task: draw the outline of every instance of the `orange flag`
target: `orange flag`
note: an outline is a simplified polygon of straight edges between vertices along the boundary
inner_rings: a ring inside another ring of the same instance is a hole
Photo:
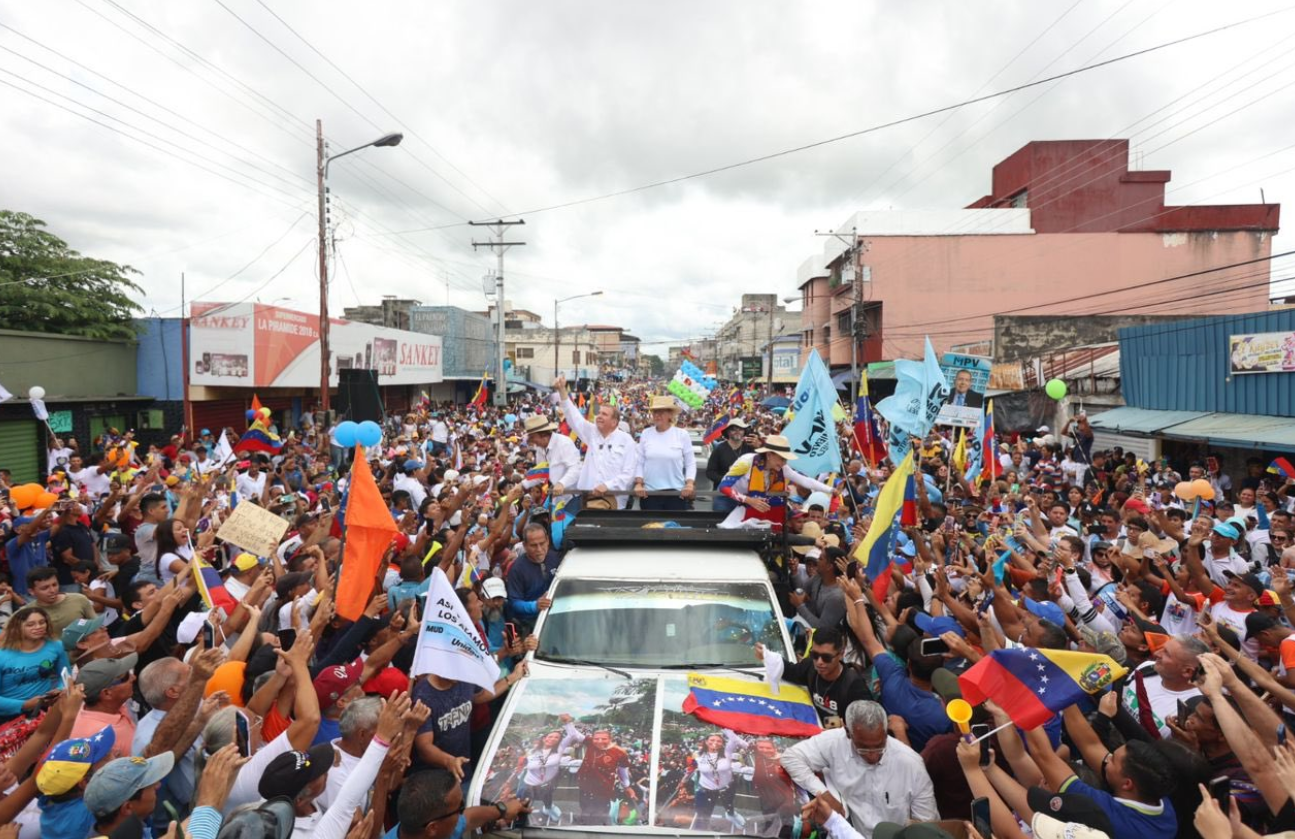
[[[253,393],[251,401],[251,410],[259,413],[262,407],[261,403],[255,393]]]
[[[390,512],[381,495],[361,446],[357,446],[351,470],[345,519],[343,561],[336,596],[336,613],[341,617],[350,620],[357,620],[371,600],[375,578],[385,553],[398,530]]]

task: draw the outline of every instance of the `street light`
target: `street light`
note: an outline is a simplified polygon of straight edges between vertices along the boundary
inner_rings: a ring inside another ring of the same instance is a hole
[[[320,406],[326,421],[330,405],[330,366],[328,296],[327,241],[327,227],[326,204],[328,168],[331,161],[369,147],[394,147],[402,141],[404,135],[398,132],[387,134],[375,140],[332,156],[326,156],[321,120],[317,120],[317,175],[319,242],[319,285],[320,319],[319,328],[321,377],[320,390]]]
[[[560,299],[555,299],[554,306],[554,359],[555,363],[554,374],[555,378],[560,375],[559,357],[560,339],[560,333],[558,321],[558,308],[559,304],[572,300],[586,297],[599,296],[603,294],[602,290],[576,295]],[[578,362],[575,371],[578,378]]]

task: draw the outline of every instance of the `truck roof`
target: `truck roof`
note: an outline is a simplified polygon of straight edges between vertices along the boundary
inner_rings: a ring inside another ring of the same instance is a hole
[[[576,547],[565,556],[557,572],[557,578],[600,578],[605,579],[763,581],[768,580],[769,574],[758,553],[750,549],[688,545],[623,545]]]

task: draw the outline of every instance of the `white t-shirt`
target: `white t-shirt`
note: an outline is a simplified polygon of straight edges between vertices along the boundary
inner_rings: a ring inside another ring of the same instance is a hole
[[[108,493],[111,486],[111,479],[108,474],[99,472],[97,467],[89,467],[78,472],[69,474],[73,481],[79,486],[92,498],[97,498]]]
[[[1201,691],[1194,686],[1182,691],[1173,691],[1165,688],[1161,678],[1148,666],[1143,672],[1144,684],[1155,722],[1163,738],[1171,737],[1171,731],[1164,721],[1167,717],[1177,717],[1177,701],[1185,701],[1194,696],[1201,695]],[[1138,717],[1135,679],[1129,678],[1124,689],[1123,702],[1133,716]]]
[[[449,430],[447,424],[438,418],[431,424],[431,437],[433,441],[444,444],[448,442],[449,438]]]
[[[266,479],[266,473],[261,472],[254,478],[247,473],[239,474],[235,483],[236,490],[240,500],[259,499],[264,490]]]
[[[1224,600],[1212,605],[1210,609],[1211,615],[1216,621],[1233,629],[1239,639],[1244,639],[1246,635],[1246,617],[1253,613],[1253,609],[1245,611],[1239,611],[1232,608]],[[1257,660],[1259,651],[1258,639],[1242,640],[1241,647],[1241,652],[1252,660]]]
[[[72,449],[66,447],[62,448],[52,448],[47,451],[47,462],[48,472],[52,473],[59,470],[65,470],[68,461],[73,453]]]
[[[93,579],[90,584],[90,589],[107,598],[116,598],[115,588],[111,582],[105,580]],[[111,626],[119,619],[119,613],[113,607],[106,607],[102,614],[104,618],[104,627]]]
[[[1195,603],[1192,599],[1187,602],[1180,601],[1171,591],[1166,598],[1161,624],[1170,635],[1195,634],[1197,627],[1197,616],[1205,597],[1199,594],[1195,595]]]

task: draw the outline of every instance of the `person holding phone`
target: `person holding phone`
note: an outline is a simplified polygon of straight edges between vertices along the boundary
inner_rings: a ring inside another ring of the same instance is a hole
[[[0,721],[6,721],[22,714],[35,713],[46,707],[58,695],[61,673],[70,666],[62,644],[50,638],[50,617],[44,609],[36,605],[30,605],[16,611],[0,633]]]

